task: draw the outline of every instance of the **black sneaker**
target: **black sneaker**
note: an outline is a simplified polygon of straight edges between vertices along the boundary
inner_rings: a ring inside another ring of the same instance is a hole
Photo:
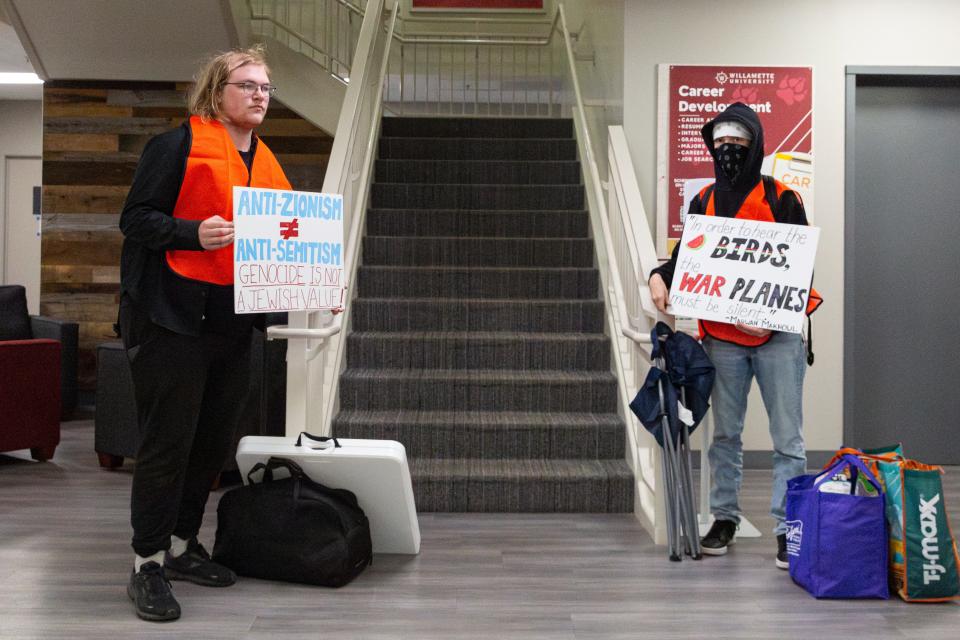
[[[722,555],[726,554],[729,546],[734,544],[735,540],[735,534],[738,527],[737,523],[726,520],[715,520],[708,533],[701,540],[701,548],[703,553],[709,555]]]
[[[779,534],[777,537],[777,542],[778,550],[775,562],[778,569],[789,569],[789,561],[787,551],[786,538],[786,534]]]
[[[188,543],[186,551],[179,556],[173,557],[169,552],[165,555],[164,566],[167,577],[171,580],[185,580],[202,586],[223,587],[233,585],[237,578],[233,571],[211,560],[210,556],[201,544],[193,537]]]
[[[181,608],[172,593],[170,583],[166,580],[163,568],[158,563],[150,561],[141,565],[140,570],[132,573],[127,589],[128,596],[134,603],[137,615],[142,619],[150,621],[170,621],[178,619],[181,615]]]

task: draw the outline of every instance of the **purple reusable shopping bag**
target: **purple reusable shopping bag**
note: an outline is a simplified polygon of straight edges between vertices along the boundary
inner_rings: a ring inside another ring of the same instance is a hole
[[[826,470],[817,474],[799,476],[788,481],[786,508],[787,544],[790,574],[794,581],[817,598],[889,598],[884,488],[858,457],[847,454]],[[848,467],[852,473],[859,474],[877,490],[876,496],[852,495],[822,492],[819,487],[834,475]]]

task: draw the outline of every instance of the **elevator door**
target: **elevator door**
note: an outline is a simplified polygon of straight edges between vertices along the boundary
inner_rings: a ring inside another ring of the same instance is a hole
[[[847,207],[845,326],[845,438],[848,444],[867,448],[903,441],[907,456],[931,463],[960,465],[960,223],[960,76],[945,76],[857,78],[854,104],[852,176],[848,176],[847,189],[853,189],[854,207]]]

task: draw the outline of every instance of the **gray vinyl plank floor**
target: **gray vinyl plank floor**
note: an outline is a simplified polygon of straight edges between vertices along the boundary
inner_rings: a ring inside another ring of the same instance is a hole
[[[137,620],[124,591],[132,561],[128,509],[131,463],[115,473],[99,469],[94,452],[92,420],[63,423],[63,440],[52,463],[34,463],[22,452],[0,455],[0,638],[244,638],[485,639],[792,638],[846,637],[952,639],[960,638],[960,605],[911,605],[898,601],[817,601],[773,566],[774,539],[741,539],[726,557],[670,563],[630,515],[422,514],[422,552],[416,557],[382,555],[352,584],[337,590],[245,579],[229,589],[211,589],[183,583],[173,583],[184,612],[177,623],[153,624]],[[770,481],[768,471],[747,471],[744,490],[745,513],[766,533],[773,523],[766,514]],[[960,468],[951,468],[944,479],[956,529],[960,524]],[[212,548],[218,491],[211,496],[201,540]]]

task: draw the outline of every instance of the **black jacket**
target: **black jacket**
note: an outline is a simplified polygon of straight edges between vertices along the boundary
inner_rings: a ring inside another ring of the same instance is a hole
[[[149,316],[153,323],[180,334],[199,336],[203,330],[234,334],[249,331],[251,327],[262,322],[262,316],[258,314],[237,316],[233,312],[233,288],[185,278],[172,271],[166,263],[165,252],[172,249],[202,251],[199,239],[200,221],[175,218],[173,214],[184,176],[192,140],[189,124],[185,122],[181,127],[154,137],[145,146],[120,218],[120,228],[124,236],[121,258],[121,296]],[[255,153],[256,135],[249,158]]]
[[[701,131],[702,137],[714,160],[715,185],[713,193],[715,215],[725,217],[735,217],[748,195],[761,182],[761,167],[764,156],[764,143],[763,130],[757,114],[745,104],[737,102],[732,104],[718,116],[705,124]],[[745,126],[753,135],[745,165],[735,182],[731,182],[720,168],[713,143],[713,130],[716,123],[734,121]],[[775,222],[801,225],[808,225],[802,202],[795,192],[787,189],[781,193],[779,206],[775,211]],[[671,257],[667,262],[652,271],[650,275],[660,274],[668,288],[671,286],[679,250],[679,241],[674,247]],[[688,214],[703,214],[705,209],[698,193],[691,202]]]

